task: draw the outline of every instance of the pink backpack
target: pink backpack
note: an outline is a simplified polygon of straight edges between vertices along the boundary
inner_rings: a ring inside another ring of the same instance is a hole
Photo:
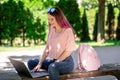
[[[89,46],[91,45],[84,44],[80,44],[78,48],[78,53],[79,51],[78,56],[78,69],[83,69],[87,71],[98,70],[98,69],[100,66],[100,62],[99,57],[98,57],[96,52],[93,47]]]

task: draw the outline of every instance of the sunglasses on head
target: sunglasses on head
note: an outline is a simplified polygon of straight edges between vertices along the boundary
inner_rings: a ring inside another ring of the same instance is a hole
[[[48,8],[47,11],[47,13],[54,13],[56,10],[56,8]]]

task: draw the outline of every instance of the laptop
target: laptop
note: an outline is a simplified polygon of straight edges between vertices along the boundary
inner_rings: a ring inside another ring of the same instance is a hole
[[[27,67],[24,62],[10,58],[9,59],[10,61],[16,70],[18,74],[22,77],[27,77],[34,78],[48,76],[49,75],[47,71],[46,70],[42,70],[42,69],[39,71],[31,72]]]

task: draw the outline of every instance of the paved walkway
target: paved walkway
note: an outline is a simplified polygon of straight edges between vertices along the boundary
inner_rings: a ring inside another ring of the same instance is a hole
[[[0,80],[21,80],[21,79],[14,68],[13,67],[9,60],[8,59],[9,56],[12,56],[10,57],[15,58],[21,60],[25,62],[29,60],[27,59],[39,57],[39,55],[41,55],[43,51],[43,49],[39,50],[22,50],[14,51],[4,52],[0,52]],[[94,49],[97,51],[97,52],[99,56],[101,61],[101,66],[102,64],[113,63],[120,63],[120,46],[117,46],[113,47],[98,47]],[[112,76],[108,76],[110,75],[106,76],[92,78],[94,77],[91,78],[87,78],[75,79],[72,80],[116,80],[116,78]],[[77,54],[73,56],[74,58],[75,64],[77,60]]]

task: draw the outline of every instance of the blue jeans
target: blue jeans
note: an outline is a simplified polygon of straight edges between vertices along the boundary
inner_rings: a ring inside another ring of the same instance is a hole
[[[41,69],[45,69],[48,70],[50,80],[59,80],[59,76],[60,74],[64,74],[68,73],[72,71],[74,67],[74,63],[72,57],[70,56],[68,57],[64,60],[60,62],[56,62],[53,60],[47,59],[43,61]],[[31,70],[38,64],[39,60],[40,59],[36,59],[32,60],[29,60],[28,63],[28,68]]]

